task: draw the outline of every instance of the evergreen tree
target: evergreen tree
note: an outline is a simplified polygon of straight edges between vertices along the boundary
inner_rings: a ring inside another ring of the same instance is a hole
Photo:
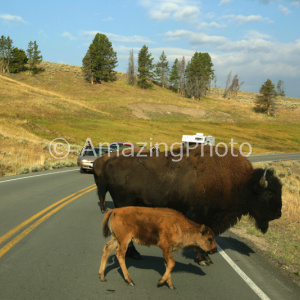
[[[4,72],[8,72],[9,74],[9,65],[11,60],[13,49],[13,45],[12,47],[13,42],[8,35],[7,39],[6,37],[2,35],[0,41],[0,51],[1,67],[1,71]]]
[[[117,72],[113,70],[117,67],[117,57],[116,53],[113,49],[112,45],[107,36],[103,34],[97,33],[85,56],[83,59],[83,71],[86,79],[92,83],[96,82],[100,83],[103,81],[113,81],[117,80],[116,73]]]
[[[27,54],[28,61],[29,67],[31,74],[34,74],[39,73],[37,72],[41,70],[37,67],[41,62],[43,57],[40,55],[41,51],[39,49],[38,51],[38,46],[35,40],[33,43],[31,40],[28,45]]]
[[[154,67],[153,62],[152,64],[154,58],[151,57],[151,53],[148,53],[148,48],[145,44],[141,49],[138,55],[138,83],[137,81],[138,86],[145,89],[150,88],[152,87],[152,83],[148,81],[152,79],[153,79],[154,75],[152,71],[153,67]]]
[[[257,95],[255,103],[256,103],[256,111],[259,112],[267,113],[268,115],[272,114],[272,116],[275,112],[275,102],[277,94],[276,90],[275,92],[275,87],[271,80],[267,78],[267,81],[261,86],[260,91],[259,91],[261,95]]]
[[[92,85],[94,82],[94,73],[92,67],[93,63],[92,62],[91,53],[90,55],[90,50],[89,48],[84,58],[83,59],[83,65],[82,69],[84,74],[84,76],[86,80],[91,82]]]
[[[171,84],[171,88],[175,91],[179,92],[179,88],[180,74],[180,64],[177,58],[176,58],[173,65],[171,69],[169,80],[170,84]]]
[[[183,55],[180,65],[180,71],[179,88],[180,92],[182,93],[184,92],[185,78],[185,73],[186,65],[185,58]]]
[[[168,80],[169,65],[168,64],[167,58],[164,52],[165,51],[163,51],[159,59],[159,61],[156,65],[155,72],[157,78],[163,88],[164,88]]]
[[[134,59],[133,48],[130,52],[128,66],[127,74],[128,76],[128,82],[130,85],[134,85],[136,82],[135,67],[134,63]]]
[[[26,69],[25,65],[27,64],[28,59],[24,50],[16,48],[14,48],[12,54],[11,63],[10,61],[9,69],[11,73],[18,73],[22,71],[25,71]]]
[[[187,66],[185,72],[186,81],[185,83],[186,87],[185,92],[188,97],[197,98],[201,98],[207,91],[214,76],[214,72],[212,68],[213,66],[210,55],[207,53],[196,52]]]

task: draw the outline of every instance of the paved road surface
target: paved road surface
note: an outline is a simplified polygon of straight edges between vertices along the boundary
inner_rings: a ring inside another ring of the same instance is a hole
[[[276,161],[295,160],[300,160],[300,152],[296,153],[290,153],[286,154],[282,153],[278,154],[258,155],[253,155],[249,157],[249,160],[252,162],[257,162],[272,161]]]
[[[107,283],[101,283],[98,277],[98,272],[103,245],[107,242],[101,234],[101,224],[103,216],[100,211],[92,174],[80,174],[77,168],[58,170],[4,178],[0,179],[0,300],[23,299],[147,299],[269,299],[299,299],[300,288],[271,265],[262,257],[233,234],[228,232],[217,238],[220,252],[212,256],[214,263],[211,267],[200,267],[194,260],[194,254],[189,252],[175,253],[176,265],[172,273],[173,282],[177,289],[173,291],[164,286],[157,288],[156,283],[165,271],[161,250],[156,247],[137,247],[144,259],[138,261],[127,259],[127,266],[136,286],[131,288],[124,281],[117,261],[114,255],[110,257],[106,272]],[[114,208],[113,203],[108,195],[107,200],[108,208]]]

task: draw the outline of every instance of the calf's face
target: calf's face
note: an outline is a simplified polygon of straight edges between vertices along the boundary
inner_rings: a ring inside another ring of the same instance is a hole
[[[204,225],[202,227],[202,237],[200,242],[199,245],[203,250],[212,254],[217,252],[217,247],[216,243],[215,236],[214,232],[208,227]]]

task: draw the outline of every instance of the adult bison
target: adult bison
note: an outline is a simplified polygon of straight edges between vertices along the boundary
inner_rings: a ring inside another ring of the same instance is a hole
[[[185,148],[166,153],[162,152],[157,155],[145,154],[146,158],[135,155],[127,157],[121,156],[114,156],[107,160],[101,165],[101,169],[95,177],[100,203],[105,203],[104,197],[108,190],[116,207],[133,206],[164,207],[172,208],[183,213],[186,217],[199,224],[204,224],[212,228],[215,234],[220,234],[237,223],[243,215],[248,215],[256,221],[256,227],[264,233],[268,230],[269,221],[280,218],[282,205],[281,194],[282,185],[272,170],[254,169],[248,159],[235,150],[225,155],[226,149],[207,146],[203,147],[198,146],[194,151]],[[174,156],[180,154],[182,150],[182,159],[175,161]],[[197,260],[204,261],[203,255],[197,254]]]

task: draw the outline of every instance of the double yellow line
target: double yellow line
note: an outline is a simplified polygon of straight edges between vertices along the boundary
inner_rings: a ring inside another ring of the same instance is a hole
[[[25,221],[20,224],[2,236],[0,238],[0,244],[1,244],[10,238],[22,229],[35,220],[38,219],[37,221],[25,229],[19,234],[5,245],[5,246],[0,249],[0,258],[7,252],[16,244],[26,236],[34,229],[43,222],[51,216],[60,210],[64,207],[83,195],[95,189],[96,189],[96,185],[94,184],[74,193],[58,201],[44,209]]]

